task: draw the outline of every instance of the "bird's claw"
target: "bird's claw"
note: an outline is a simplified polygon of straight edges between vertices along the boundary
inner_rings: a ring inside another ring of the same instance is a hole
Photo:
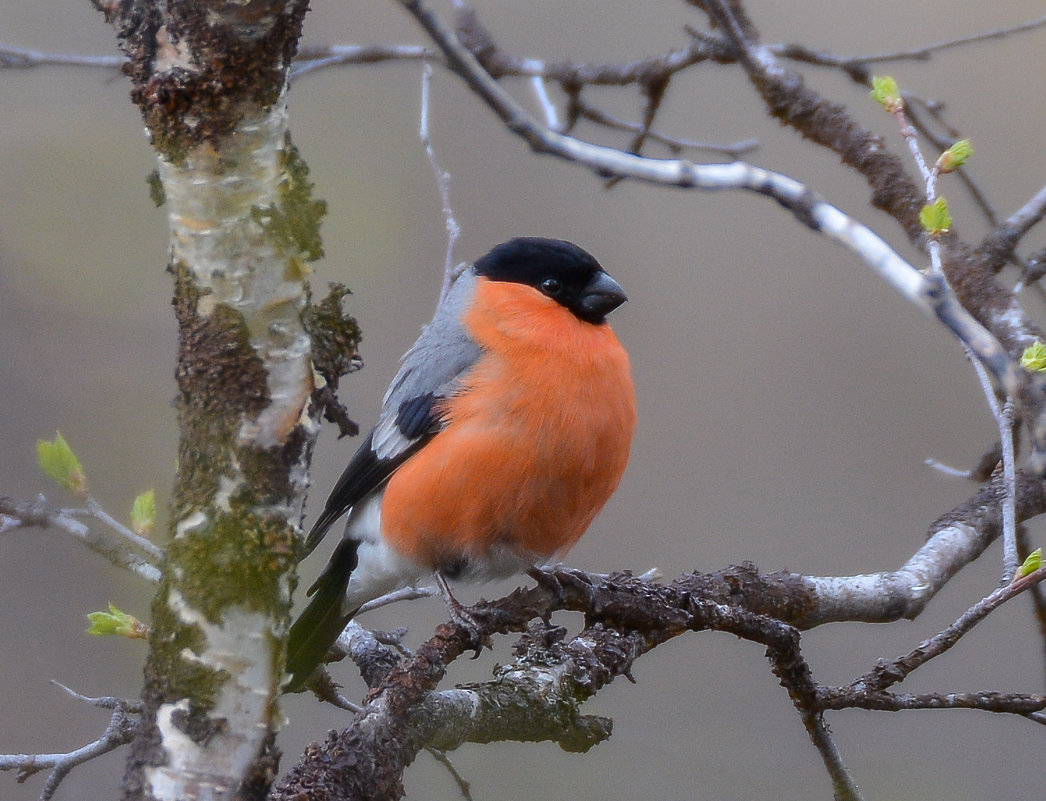
[[[561,606],[565,601],[565,590],[568,585],[585,597],[587,603],[590,608],[594,608],[596,604],[595,588],[586,574],[581,572],[560,567],[551,567],[535,566],[527,569],[527,574],[537,582],[540,586],[554,594],[557,606]]]
[[[465,607],[454,597],[442,572],[437,571],[435,575],[439,587],[446,603],[451,621],[466,631],[469,636],[469,648],[473,650],[473,659],[479,658],[485,643],[481,627],[469,609]]]

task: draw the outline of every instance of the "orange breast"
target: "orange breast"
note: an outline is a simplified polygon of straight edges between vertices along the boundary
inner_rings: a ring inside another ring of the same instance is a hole
[[[524,284],[480,280],[464,324],[485,353],[463,383],[463,391],[446,403],[447,427],[393,475],[386,488],[382,509],[382,530],[389,543],[403,554],[434,569],[462,558],[481,559],[495,546],[504,546],[528,558],[545,559],[564,552],[577,541],[618,485],[626,466],[636,418],[635,399],[628,358],[609,326],[585,324],[559,305]]]

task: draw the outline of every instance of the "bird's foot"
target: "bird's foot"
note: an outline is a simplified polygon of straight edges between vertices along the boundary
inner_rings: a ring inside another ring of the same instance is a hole
[[[557,606],[562,606],[566,600],[566,588],[570,587],[582,595],[590,608],[594,608],[596,604],[595,589],[587,574],[558,565],[554,566],[533,566],[527,569],[527,574],[537,582],[543,588],[553,593]]]
[[[470,638],[470,648],[474,650],[473,659],[478,658],[485,643],[480,626],[470,610],[463,605],[453,596],[446,578],[442,572],[437,570],[435,574],[436,581],[447,607],[449,616],[454,623],[467,631]]]

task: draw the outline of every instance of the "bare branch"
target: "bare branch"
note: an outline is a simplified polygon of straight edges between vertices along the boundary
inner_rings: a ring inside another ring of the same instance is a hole
[[[770,45],[776,55],[803,62],[822,66],[845,67],[856,64],[865,65],[869,64],[905,60],[929,60],[934,53],[975,43],[1008,37],[1017,34],[1032,31],[1046,26],[1046,15],[1026,22],[938,42],[920,47],[872,54],[845,56],[834,55],[821,50],[808,49],[800,45]]]
[[[531,78],[531,84],[535,95],[545,115],[545,123],[551,130],[560,130],[561,126],[556,108],[548,94],[546,83],[543,77],[539,76],[535,76]]]
[[[909,120],[914,127],[936,148],[942,152],[963,137],[959,132],[944,119],[942,104],[925,99],[909,91],[901,90]],[[955,174],[964,185],[975,205],[981,212],[990,226],[994,228],[999,223],[996,212],[982,187],[972,177],[969,170],[965,166],[958,169]],[[939,133],[923,119],[923,110],[931,117],[934,122],[945,129],[945,136]]]
[[[8,532],[18,527],[54,527],[72,536],[93,551],[99,554],[118,567],[126,569],[153,583],[159,582],[159,571],[156,565],[132,552],[125,543],[108,534],[91,528],[75,518],[69,510],[62,510],[48,504],[42,496],[34,502],[21,501],[5,496],[0,496],[0,518],[3,522],[3,531]]]
[[[1009,584],[1019,565],[1017,540],[1016,503],[1016,458],[1014,436],[1014,411],[1012,399],[1007,398],[1005,402],[1000,402],[984,368],[968,349],[966,353],[974,368],[983,393],[991,411],[1000,435],[1000,455],[1004,496],[1002,504],[1003,536],[1003,562],[1001,584]]]
[[[423,46],[411,45],[373,45],[369,46],[347,45],[334,45],[326,47],[301,48],[290,71],[290,76],[292,80],[324,68],[352,64],[362,65],[379,63],[386,61],[407,61],[430,60],[437,57],[433,51]]]
[[[800,652],[798,632],[790,627],[785,627],[779,642],[767,647],[767,655],[771,662],[774,672],[788,692],[810,738],[819,751],[833,786],[835,801],[861,801],[862,796],[851,774],[844,764],[841,754],[824,719],[818,688],[815,684],[809,667]]]
[[[422,96],[419,132],[420,139],[424,147],[439,190],[447,235],[447,243],[443,278],[438,303],[442,304],[455,280],[464,268],[464,264],[454,266],[454,247],[460,235],[460,227],[455,219],[450,198],[450,175],[440,167],[428,129],[432,69],[430,63],[423,65],[422,78]]]
[[[121,523],[106,511],[98,501],[89,495],[85,500],[85,509],[88,514],[107,526],[134,546],[147,554],[154,563],[159,562],[163,557],[163,549],[133,531]],[[75,514],[75,510],[63,510],[64,513]]]
[[[22,754],[0,755],[0,771],[17,771],[17,780],[21,783],[34,774],[43,770],[51,771],[40,793],[39,801],[47,801],[52,798],[63,780],[74,768],[131,742],[138,729],[137,706],[117,700],[109,723],[104,733],[96,740],[70,752],[46,754]],[[70,694],[92,703],[110,699],[88,699],[64,687]],[[107,703],[94,703],[98,706],[108,707]]]
[[[985,237],[977,250],[989,253],[1000,263],[1011,257],[1016,246],[1023,236],[1046,215],[1046,186],[1044,186],[1021,208]]]
[[[965,612],[954,623],[931,638],[923,642],[909,653],[888,662],[882,662],[871,672],[853,682],[851,687],[856,693],[869,689],[882,691],[899,682],[927,662],[949,650],[968,632],[1002,604],[1033,586],[1046,579],[1046,566],[997,589]]]
[[[0,46],[0,68],[16,68],[21,69],[49,65],[100,67],[110,69],[119,68],[125,61],[124,57],[109,55],[103,56],[51,53],[12,46]]]
[[[1046,726],[1046,716],[1036,714],[1046,708],[1046,696],[1014,693],[982,692],[958,693],[894,694],[889,692],[865,691],[854,695],[849,688],[823,690],[820,695],[820,703],[825,710],[838,710],[852,708],[882,711],[897,711],[927,709],[968,709],[1019,715]]]
[[[137,714],[141,709],[140,699],[128,699],[111,696],[100,696],[96,697],[86,696],[57,681],[52,679],[50,683],[61,689],[74,698],[95,707],[106,709],[112,709],[123,708],[126,712]]]
[[[444,766],[457,785],[462,797],[466,801],[472,801],[472,797],[470,784],[460,773],[449,757],[445,752],[430,746],[425,748],[433,757],[437,762]]]
[[[677,152],[688,149],[701,150],[722,154],[734,160],[760,147],[757,139],[746,139],[731,143],[721,144],[697,141],[670,136],[652,128],[647,131],[647,137]],[[584,101],[579,98],[577,104],[581,117],[606,127],[638,134],[642,127],[639,123],[629,122],[618,118]],[[548,127],[557,130],[553,125]]]

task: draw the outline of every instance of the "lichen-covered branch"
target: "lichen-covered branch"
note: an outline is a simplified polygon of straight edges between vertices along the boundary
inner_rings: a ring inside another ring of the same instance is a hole
[[[174,279],[174,306],[179,332],[178,364],[179,469],[173,494],[170,539],[159,590],[154,600],[140,731],[133,744],[124,785],[126,799],[262,798],[274,771],[273,739],[279,717],[276,701],[282,674],[282,644],[288,620],[309,456],[318,429],[312,344],[302,317],[307,304],[306,263],[323,255],[317,228],[325,206],[311,197],[307,169],[290,142],[285,101],[288,75],[307,5],[304,0],[251,3],[100,1],[96,4],[115,27],[128,62],[124,67],[157,155],[157,194],[165,204],[171,231],[169,270]],[[319,383],[341,374],[334,368]]]
[[[863,576],[820,578],[788,573],[762,574],[749,563],[709,574],[690,573],[663,585],[624,574],[604,576],[563,569],[552,570],[542,587],[518,590],[505,598],[470,610],[485,636],[526,631],[515,649],[516,661],[499,669],[492,681],[436,692],[449,664],[472,646],[468,631],[447,624],[412,658],[398,665],[395,654],[355,627],[346,639],[345,651],[362,667],[373,692],[349,728],[310,748],[274,790],[273,800],[292,799],[305,792],[312,801],[366,798],[394,799],[402,795],[401,773],[427,744],[448,750],[467,742],[549,739],[567,750],[585,750],[610,734],[610,721],[582,714],[581,704],[618,676],[629,676],[633,663],[654,647],[685,632],[723,630],[766,645],[773,669],[787,689],[811,739],[821,753],[838,799],[861,797],[823,720],[823,711],[868,703],[868,708],[982,708],[1028,715],[1042,710],[1039,697],[1016,695],[944,699],[887,697],[886,686],[859,678],[851,690],[818,687],[799,651],[798,631],[838,620],[889,621],[916,616],[947,581],[1002,533],[1001,490],[990,486],[933,524],[926,543],[900,570]],[[995,593],[915,653],[923,657],[936,655],[1001,604],[1043,578],[1041,571]],[[1018,520],[1046,512],[1046,482],[1021,474],[1017,494]],[[565,629],[538,623],[562,608],[585,613],[585,628],[569,639]],[[910,656],[913,670],[924,662]]]

